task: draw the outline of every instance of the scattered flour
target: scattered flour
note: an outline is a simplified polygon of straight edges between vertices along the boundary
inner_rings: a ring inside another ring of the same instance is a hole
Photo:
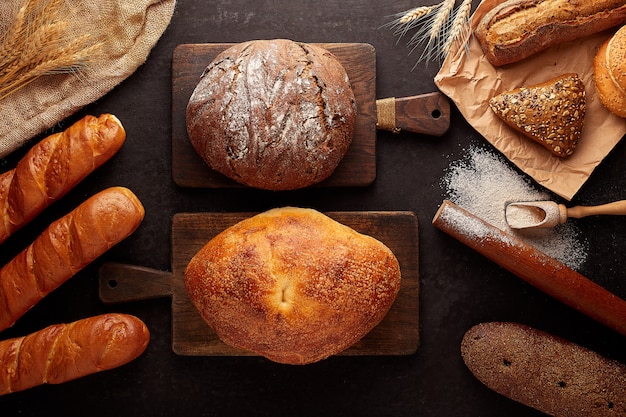
[[[579,269],[587,259],[588,242],[581,237],[581,232],[573,222],[566,222],[555,227],[546,229],[537,229],[515,230],[509,227],[505,218],[505,207],[509,202],[551,200],[550,195],[537,189],[519,173],[509,166],[503,158],[489,151],[473,146],[468,149],[465,157],[451,164],[441,181],[441,185],[445,192],[445,198],[449,200],[490,224],[514,236],[573,269]]]

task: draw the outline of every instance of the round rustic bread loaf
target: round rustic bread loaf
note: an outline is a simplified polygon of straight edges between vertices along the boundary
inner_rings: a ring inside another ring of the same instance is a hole
[[[336,57],[321,47],[283,39],[251,41],[234,45],[217,56],[204,72],[189,101],[186,115],[188,135],[194,148],[211,168],[238,182],[251,187],[272,190],[292,190],[316,184],[330,176],[344,156],[352,141],[356,117],[356,102],[346,71]]]
[[[390,249],[378,240],[362,234],[312,209],[284,207],[267,211],[244,220],[224,231],[208,242],[190,261],[184,275],[185,289],[201,315],[222,341],[232,346],[254,352],[276,362],[290,364],[304,364],[316,362],[343,351],[361,339],[385,317],[399,291],[401,276],[398,261]]]

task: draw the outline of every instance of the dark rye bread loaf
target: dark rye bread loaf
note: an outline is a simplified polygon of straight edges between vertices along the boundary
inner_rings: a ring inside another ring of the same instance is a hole
[[[356,101],[345,70],[335,56],[321,47],[282,39],[272,40],[255,40],[234,45],[218,55],[205,70],[189,101],[186,114],[188,135],[194,148],[211,168],[240,183],[252,187],[271,190],[292,190],[316,184],[332,174],[351,144],[356,116]]]
[[[495,322],[476,325],[465,334],[461,346],[461,353],[466,365],[475,376],[489,388],[511,399],[555,417],[585,417],[626,416],[626,366],[564,339],[522,324]]]

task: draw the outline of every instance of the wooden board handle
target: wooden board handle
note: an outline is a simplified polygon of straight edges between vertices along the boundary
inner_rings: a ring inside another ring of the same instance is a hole
[[[445,200],[432,220],[434,226],[460,241],[547,294],[621,334],[626,336],[626,302],[612,293],[565,265],[513,236],[491,225],[451,202]]]
[[[111,262],[102,264],[99,270],[99,297],[106,304],[120,303],[172,296],[172,289],[171,285],[172,273],[143,267]]]
[[[446,96],[438,92],[425,94],[401,98],[394,98],[380,99],[376,101],[377,115],[377,128],[381,130],[386,130],[398,133],[401,131],[405,131],[436,136],[441,136],[448,131],[450,124],[450,104]]]

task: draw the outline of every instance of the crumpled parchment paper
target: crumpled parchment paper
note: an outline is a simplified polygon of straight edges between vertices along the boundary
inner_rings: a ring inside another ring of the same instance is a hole
[[[484,56],[478,41],[472,36],[467,49],[459,48],[448,55],[435,78],[435,85],[451,99],[468,122],[489,142],[520,169],[534,179],[537,183],[567,200],[571,200],[602,161],[626,133],[626,120],[613,115],[604,108],[597,97],[593,76],[593,60],[600,44],[612,35],[613,31],[606,31],[588,37],[554,46],[522,61],[501,67],[493,67]],[[500,121],[489,107],[488,100],[496,94],[519,87],[537,84],[566,73],[577,73],[585,84],[586,98],[586,114],[583,132],[574,154],[564,160],[552,155],[544,147],[510,128]],[[474,28],[485,13],[503,0],[483,0],[474,12],[472,23]]]

